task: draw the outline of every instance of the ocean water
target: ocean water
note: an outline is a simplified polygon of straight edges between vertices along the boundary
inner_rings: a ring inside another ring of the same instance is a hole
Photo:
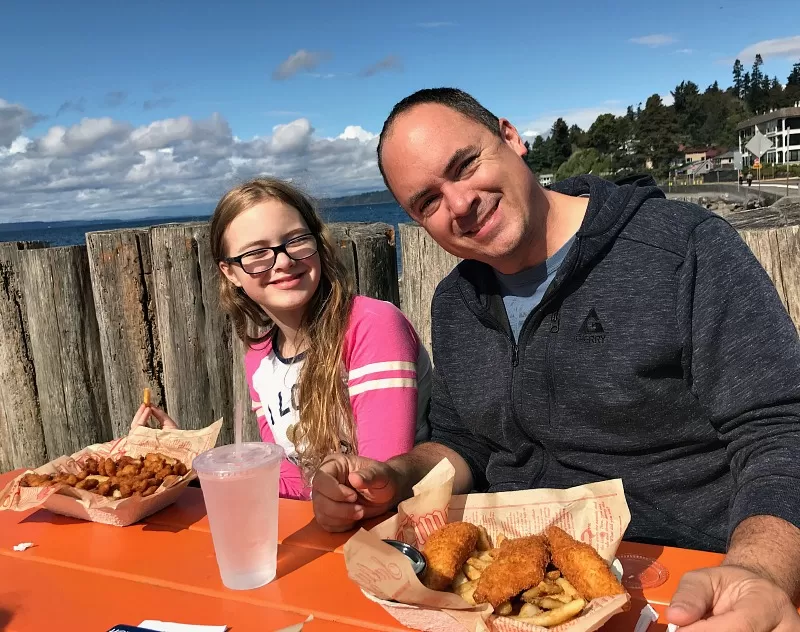
[[[43,241],[52,246],[84,245],[86,232],[151,226],[161,224],[181,222],[204,221],[210,218],[211,208],[208,214],[176,215],[166,215],[126,220],[83,220],[39,222],[0,223],[0,242],[19,241]],[[321,214],[326,222],[384,222],[393,225],[397,231],[399,223],[407,223],[411,221],[399,205],[392,203],[370,205],[335,207],[321,210]]]

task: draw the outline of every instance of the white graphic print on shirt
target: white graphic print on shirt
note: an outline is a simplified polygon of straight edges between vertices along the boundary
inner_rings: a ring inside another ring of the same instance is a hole
[[[297,455],[295,447],[287,435],[289,428],[298,422],[299,418],[297,396],[297,382],[303,361],[283,362],[272,350],[267,356],[263,358],[253,376],[253,388],[258,394],[265,418],[270,427],[276,443],[284,449],[287,459],[296,464]]]

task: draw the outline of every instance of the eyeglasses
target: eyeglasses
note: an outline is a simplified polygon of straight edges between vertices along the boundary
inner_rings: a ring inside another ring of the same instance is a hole
[[[317,241],[313,234],[309,233],[295,237],[275,247],[266,247],[244,253],[238,256],[223,259],[226,263],[239,265],[245,273],[252,275],[261,274],[270,270],[274,267],[278,254],[284,253],[291,259],[295,261],[303,260],[315,254],[318,249]]]

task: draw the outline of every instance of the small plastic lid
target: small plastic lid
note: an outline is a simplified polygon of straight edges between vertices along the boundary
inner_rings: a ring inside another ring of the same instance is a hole
[[[638,555],[627,555],[623,554],[618,556],[623,568],[623,572],[621,580],[622,584],[627,588],[632,590],[654,588],[663,585],[669,578],[669,570],[656,560]]]
[[[208,476],[217,476],[221,477],[242,473],[280,461],[284,455],[284,449],[276,444],[257,442],[246,442],[241,444],[239,451],[234,444],[217,447],[200,454],[193,460],[192,467],[200,474]]]

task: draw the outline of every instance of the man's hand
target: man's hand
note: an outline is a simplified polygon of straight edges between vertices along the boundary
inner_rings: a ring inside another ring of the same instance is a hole
[[[668,621],[679,626],[681,632],[800,632],[800,618],[788,595],[774,583],[744,568],[729,565],[689,572],[683,577],[666,613]]]
[[[359,520],[380,515],[387,512],[394,506],[398,488],[398,474],[388,464],[353,455],[339,455],[328,456],[314,476],[312,486],[312,500],[315,517],[320,525],[329,532],[341,532],[351,530]]]

